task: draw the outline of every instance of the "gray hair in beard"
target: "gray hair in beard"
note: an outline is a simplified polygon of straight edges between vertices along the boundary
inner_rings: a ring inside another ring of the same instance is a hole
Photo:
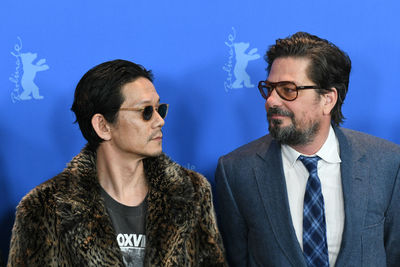
[[[267,114],[267,118],[269,125],[269,132],[273,138],[283,144],[294,146],[301,145],[305,145],[311,143],[314,139],[316,134],[320,128],[320,122],[314,122],[311,126],[306,129],[299,129],[295,118],[294,113],[277,108],[273,107],[268,110]],[[281,127],[282,121],[278,119],[271,119],[270,116],[275,114],[276,115],[281,115],[289,117],[293,123],[289,126]]]

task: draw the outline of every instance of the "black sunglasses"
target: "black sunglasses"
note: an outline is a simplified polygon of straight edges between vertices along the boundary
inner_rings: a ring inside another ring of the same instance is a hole
[[[294,101],[298,96],[298,90],[315,89],[319,89],[332,91],[329,89],[324,89],[320,88],[317,86],[297,86],[294,82],[288,81],[284,81],[273,83],[274,82],[264,81],[260,81],[258,85],[260,92],[264,99],[268,99],[274,89],[275,89],[278,95],[283,99],[289,101]]]
[[[164,119],[166,116],[168,112],[169,104],[162,103],[164,104],[159,104],[158,107],[154,107],[150,105],[143,108],[121,108],[118,110],[127,111],[138,111],[142,112],[142,114],[143,120],[147,121],[151,120],[151,119],[153,115],[154,109],[156,110],[162,119]]]

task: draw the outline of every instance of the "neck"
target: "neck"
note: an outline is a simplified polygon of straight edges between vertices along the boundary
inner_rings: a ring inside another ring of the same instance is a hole
[[[100,184],[107,193],[118,202],[128,206],[137,206],[143,201],[146,196],[148,191],[148,187],[144,171],[143,162],[143,158],[128,158],[120,153],[117,153],[109,147],[106,143],[102,143],[97,150],[97,157],[96,161],[97,167],[97,173]]]

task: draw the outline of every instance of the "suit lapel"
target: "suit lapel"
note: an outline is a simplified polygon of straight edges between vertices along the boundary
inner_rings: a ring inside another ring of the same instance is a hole
[[[293,266],[306,266],[302,252],[296,236],[291,217],[287,194],[286,184],[283,171],[280,146],[276,141],[271,141],[270,145],[267,149],[258,151],[259,162],[254,169],[256,180],[261,198],[263,202],[265,212],[268,218],[276,239],[284,255],[286,256]]]
[[[343,266],[350,261],[351,252],[353,251],[355,247],[359,247],[359,243],[361,239],[361,232],[367,206],[367,195],[369,171],[369,165],[363,152],[362,147],[357,147],[354,149],[354,144],[350,144],[350,141],[340,128],[336,128],[335,132],[340,144],[340,156],[342,161],[341,166],[341,175],[343,192],[345,216],[345,222],[343,231],[341,248],[336,262],[336,266]]]
[[[254,169],[255,177],[261,198],[263,202],[265,212],[268,218],[277,241],[281,249],[293,266],[306,266],[304,260],[303,255],[293,228],[288,200],[287,193],[282,164],[280,145],[276,141],[272,141],[268,148],[263,147],[257,152],[258,158],[258,163]],[[362,147],[353,148],[354,146],[340,128],[335,128],[335,133],[339,141],[340,148],[341,166],[341,175],[344,201],[345,219],[341,248],[336,262],[336,266],[343,266],[350,260],[351,254],[355,247],[358,247],[361,239],[361,232],[367,206],[367,195],[369,174],[369,165],[363,152]]]

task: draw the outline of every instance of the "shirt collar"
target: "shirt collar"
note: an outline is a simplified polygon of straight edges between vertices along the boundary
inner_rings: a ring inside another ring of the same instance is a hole
[[[316,154],[318,156],[323,160],[329,163],[340,163],[341,161],[339,153],[339,142],[331,125],[328,136],[328,137],[323,145],[320,149]],[[296,161],[301,154],[297,151],[288,145],[282,144],[282,156],[289,162],[292,167]]]

